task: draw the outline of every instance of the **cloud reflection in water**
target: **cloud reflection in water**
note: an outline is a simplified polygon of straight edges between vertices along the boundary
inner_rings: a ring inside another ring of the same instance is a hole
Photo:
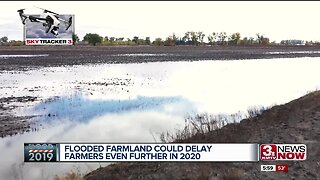
[[[158,111],[172,114],[179,114],[183,115],[195,111],[195,107],[191,102],[184,98],[180,96],[166,97],[155,97],[137,96],[136,98],[124,100],[110,100],[90,99],[85,97],[80,94],[76,94],[68,97],[67,96],[61,97],[49,102],[43,102],[37,105],[33,108],[34,114],[44,115],[46,119],[68,119],[73,121],[82,122],[87,122],[96,117],[114,113],[118,114],[130,112],[149,111],[147,110]]]

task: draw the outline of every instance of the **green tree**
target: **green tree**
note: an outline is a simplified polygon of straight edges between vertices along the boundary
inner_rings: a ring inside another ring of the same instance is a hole
[[[153,45],[159,46],[163,45],[163,42],[161,38],[156,38],[154,42],[153,40]]]
[[[115,37],[110,37],[109,41],[112,43],[115,41]]]
[[[7,43],[8,41],[8,37],[6,36],[2,37],[0,39],[1,44],[2,43]]]
[[[256,35],[257,37],[256,38],[258,43],[261,44],[264,37],[262,37],[264,36],[258,33]]]
[[[118,41],[122,42],[124,39],[124,37],[120,37],[122,38],[116,38],[116,41]]]
[[[198,42],[202,43],[200,44],[203,45],[203,42],[205,35],[202,31],[199,31],[197,34]]]
[[[217,40],[218,33],[213,32],[213,33],[208,36],[208,40],[210,45],[212,46],[215,45],[216,40]]]
[[[208,35],[208,40],[210,45],[213,46],[214,44],[214,39],[212,35]]]
[[[174,32],[172,36],[172,37],[174,45],[176,45],[178,41],[178,39],[175,34]]]
[[[240,44],[243,45],[248,45],[249,43],[249,41],[247,37],[244,37],[241,41],[240,39]]]
[[[150,37],[146,37],[145,42],[146,45],[150,45],[151,44]]]
[[[137,44],[140,45],[145,45],[145,40],[143,39],[138,39]]]
[[[72,35],[73,43],[74,44],[78,43],[80,39],[79,38],[77,34],[73,33]]]
[[[138,36],[134,36],[132,40],[132,42],[135,42],[133,43],[138,44],[139,37]]]
[[[129,38],[127,38],[126,45],[135,45],[135,43]]]
[[[184,38],[188,41],[192,40],[191,39],[191,32],[187,31],[189,32],[186,32]]]
[[[84,37],[84,38],[83,40],[88,42],[89,44],[93,44],[95,46],[97,44],[102,42],[103,39],[104,38],[99,35],[95,33],[91,34],[93,33],[87,33]]]
[[[254,38],[252,37],[249,38],[249,43],[250,45],[254,44]]]
[[[224,45],[225,44],[225,40],[227,37],[226,32],[220,32],[218,36],[219,41],[220,45]]]
[[[240,44],[240,40],[241,36],[239,32],[235,33],[233,33],[230,38],[231,43],[235,45],[236,45]]]
[[[191,40],[193,45],[197,45],[198,43],[198,36],[197,32],[192,31],[190,32],[191,36]]]
[[[187,41],[187,37],[185,36],[184,35],[181,39],[181,41],[185,44]]]

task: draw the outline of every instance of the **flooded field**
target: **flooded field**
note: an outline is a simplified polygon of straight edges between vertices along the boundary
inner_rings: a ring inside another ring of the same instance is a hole
[[[27,120],[30,127],[27,132],[10,136],[6,136],[0,139],[0,150],[3,157],[0,162],[0,177],[7,179],[52,179],[56,173],[60,175],[71,170],[78,170],[84,174],[108,163],[79,163],[75,164],[67,163],[45,163],[39,164],[23,163],[23,142],[150,142],[159,141],[159,134],[167,130],[172,131],[183,127],[185,117],[204,112],[215,114],[228,114],[240,112],[245,113],[248,107],[257,106],[269,106],[290,101],[320,87],[319,57],[303,57],[301,58],[293,58],[221,61],[167,62],[154,62],[134,64],[107,64],[81,65],[54,67],[45,67],[27,71],[3,71],[0,75],[0,96],[3,102],[1,107],[5,112],[15,116],[33,117]],[[153,54],[139,54],[136,56],[153,56]],[[11,57],[5,56],[1,61],[8,61]],[[129,54],[121,54],[130,58],[135,55]]]

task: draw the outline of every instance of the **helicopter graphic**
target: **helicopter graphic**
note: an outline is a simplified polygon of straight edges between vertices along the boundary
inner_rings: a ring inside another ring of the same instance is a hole
[[[26,15],[24,12],[25,9],[20,9],[16,12],[18,12],[21,19],[23,25],[25,25],[27,19],[31,20],[29,21],[31,22],[38,23],[42,23],[43,27],[47,28],[46,29],[46,33],[51,33],[55,36],[59,35],[57,34],[62,22],[66,27],[66,31],[69,29],[72,24],[72,16],[71,16],[67,19],[61,19],[63,18],[59,17],[59,14],[49,10],[37,7],[38,8],[43,10],[43,13],[38,17],[30,15]]]

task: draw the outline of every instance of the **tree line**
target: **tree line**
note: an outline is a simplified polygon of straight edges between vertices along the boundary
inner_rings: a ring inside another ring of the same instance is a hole
[[[251,37],[249,38],[247,37],[241,38],[241,34],[238,32],[229,35],[225,32],[214,32],[206,36],[202,31],[195,32],[197,31],[188,31],[183,36],[179,37],[174,33],[164,39],[160,38],[155,38],[155,40],[151,42],[149,37],[142,39],[135,35],[132,39],[121,37],[109,37],[107,36],[103,37],[98,34],[94,33],[87,33],[84,37],[82,41],[83,42],[94,45],[144,45],[166,46],[187,45],[201,46],[208,45],[214,46],[215,45],[251,45],[255,44],[264,45],[270,45],[270,39],[261,34],[257,33],[255,38]],[[77,35],[74,35],[74,42],[79,42],[79,39]]]
[[[0,45],[4,45],[15,46],[20,46],[24,44],[24,42],[22,41],[10,40],[10,42],[7,36],[4,36],[0,38]]]
[[[151,43],[150,37],[143,38],[139,38],[139,36],[135,36],[132,38],[105,36],[103,37],[96,33],[88,33],[84,36],[82,41],[75,33],[72,37],[74,44],[83,43],[81,44],[102,45],[142,45],[165,46],[187,45],[200,46],[205,46],[228,45],[262,45],[277,44],[274,42],[270,42],[269,38],[264,35],[259,33],[255,34],[255,37],[242,37],[239,32],[233,33],[229,35],[225,32],[213,32],[207,35],[206,35],[201,31],[187,31],[184,35],[179,37],[174,33],[170,35],[164,39],[160,38],[156,38]],[[283,40],[278,44],[283,45],[295,45],[299,44],[308,45],[320,45],[320,42],[316,41],[291,40]],[[0,37],[0,45],[6,45],[19,46],[24,44],[24,41],[9,40],[7,36]]]

